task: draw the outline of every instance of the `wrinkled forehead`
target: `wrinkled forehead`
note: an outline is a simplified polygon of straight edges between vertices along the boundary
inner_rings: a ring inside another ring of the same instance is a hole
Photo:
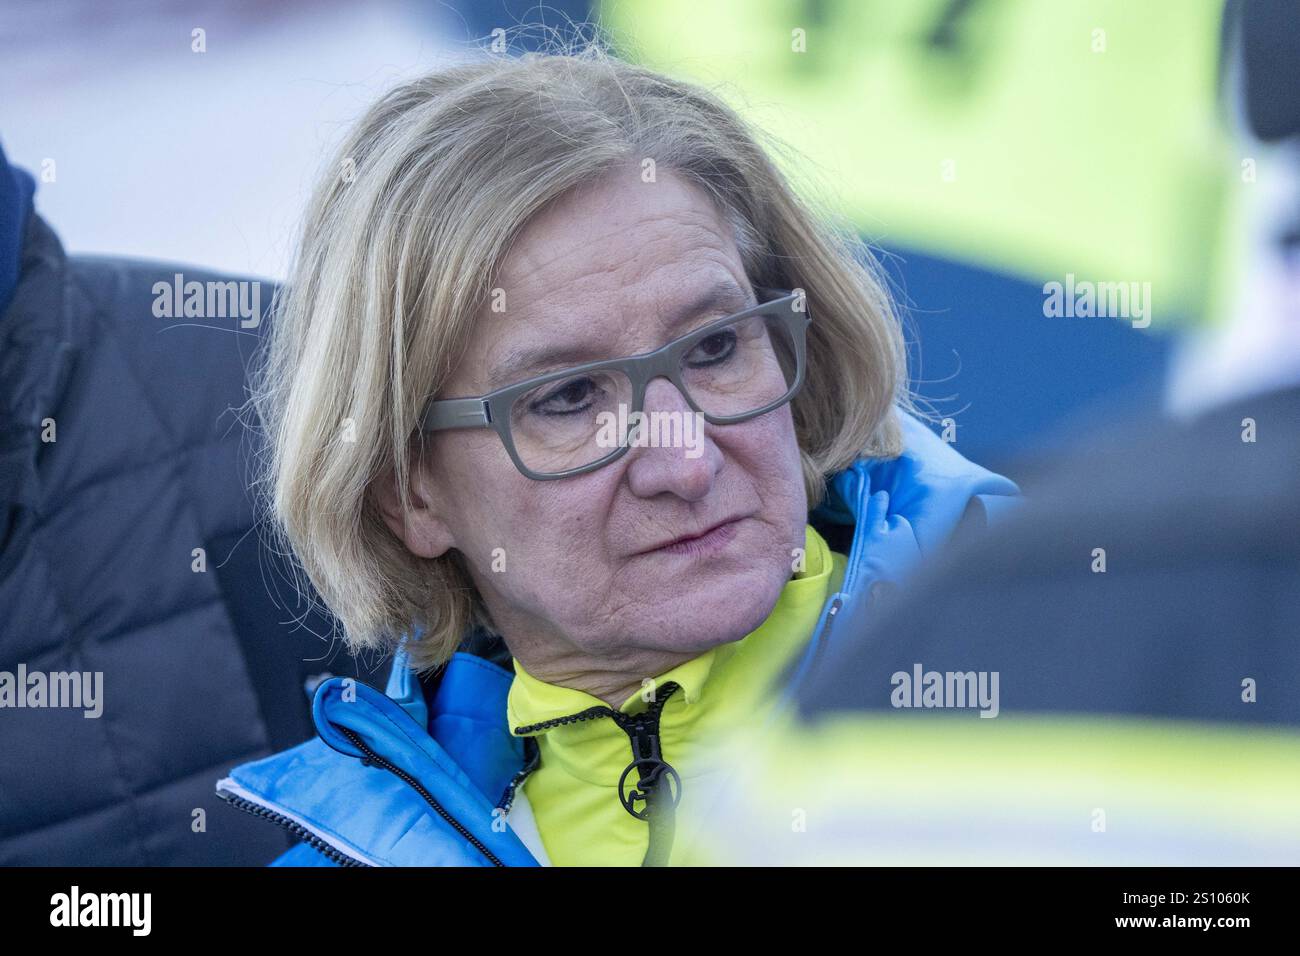
[[[725,260],[735,253],[734,239],[724,217],[707,194],[688,179],[665,169],[646,182],[635,165],[617,168],[591,184],[568,191],[527,222],[501,264],[499,286],[525,303],[547,304],[549,298],[626,290],[631,293],[654,282],[656,273],[688,262],[700,254]]]
[[[479,394],[539,374],[583,362],[643,353],[688,330],[691,323],[741,310],[752,303],[752,293],[730,227],[703,192],[674,177],[651,184],[615,178],[551,206],[524,229],[503,262],[495,287],[480,312],[459,381]]]

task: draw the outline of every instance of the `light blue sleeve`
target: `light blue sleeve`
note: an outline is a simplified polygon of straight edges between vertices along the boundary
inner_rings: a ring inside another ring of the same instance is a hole
[[[279,856],[268,865],[275,867],[334,867],[338,865],[313,848],[305,843],[300,843]]]

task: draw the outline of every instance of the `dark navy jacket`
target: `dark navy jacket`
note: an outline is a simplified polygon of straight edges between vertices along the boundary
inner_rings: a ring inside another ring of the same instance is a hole
[[[13,282],[0,318],[0,671],[102,673],[103,716],[87,720],[77,708],[0,709],[0,865],[258,865],[292,845],[287,836],[227,807],[212,792],[212,781],[231,765],[289,747],[313,734],[306,685],[325,673],[362,673],[364,663],[331,652],[326,621],[305,612],[273,547],[263,545],[248,479],[259,449],[236,411],[247,399],[246,374],[267,326],[244,330],[236,320],[160,320],[153,312],[155,282],[171,283],[176,272],[200,282],[240,279],[189,266],[67,253],[49,224],[22,204],[28,192],[0,211],[0,233],[22,244],[0,243],[17,261],[0,279]],[[196,572],[194,549],[203,549],[207,564]],[[265,283],[260,301],[269,308],[273,286]]]

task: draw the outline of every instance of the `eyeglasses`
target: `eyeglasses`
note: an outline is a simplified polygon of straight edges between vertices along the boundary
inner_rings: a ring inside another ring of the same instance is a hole
[[[497,432],[513,462],[523,475],[536,480],[552,480],[589,472],[615,461],[637,443],[633,433],[642,426],[645,393],[650,380],[666,377],[685,398],[691,410],[712,425],[736,424],[760,416],[790,401],[801,387],[805,373],[806,330],[812,320],[802,311],[802,293],[759,287],[755,290],[769,301],[709,323],[650,352],[626,358],[593,362],[534,377],[481,396],[433,401],[428,406],[421,428],[427,432],[449,429],[491,427]]]

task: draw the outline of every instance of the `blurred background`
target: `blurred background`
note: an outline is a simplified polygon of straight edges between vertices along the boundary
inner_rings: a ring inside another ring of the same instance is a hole
[[[952,418],[962,452],[997,469],[1059,443],[1083,414],[1164,406],[1186,412],[1300,375],[1295,271],[1285,263],[1297,233],[1297,177],[1288,147],[1247,137],[1240,97],[1224,82],[1230,44],[1219,0],[767,0],[560,2],[231,2],[54,0],[42,4],[6,3],[0,16],[0,139],[11,161],[37,176],[37,207],[70,250],[147,257],[278,279],[285,275],[298,217],[324,154],[381,90],[493,41],[494,30],[540,25],[508,39],[515,53],[575,23],[598,19],[624,56],[717,87],[756,124],[793,148],[782,160],[808,199],[849,220],[880,253],[906,313],[916,394],[937,419]],[[1149,284],[1150,325],[1087,316],[1045,317],[1043,284],[1076,281]]]

